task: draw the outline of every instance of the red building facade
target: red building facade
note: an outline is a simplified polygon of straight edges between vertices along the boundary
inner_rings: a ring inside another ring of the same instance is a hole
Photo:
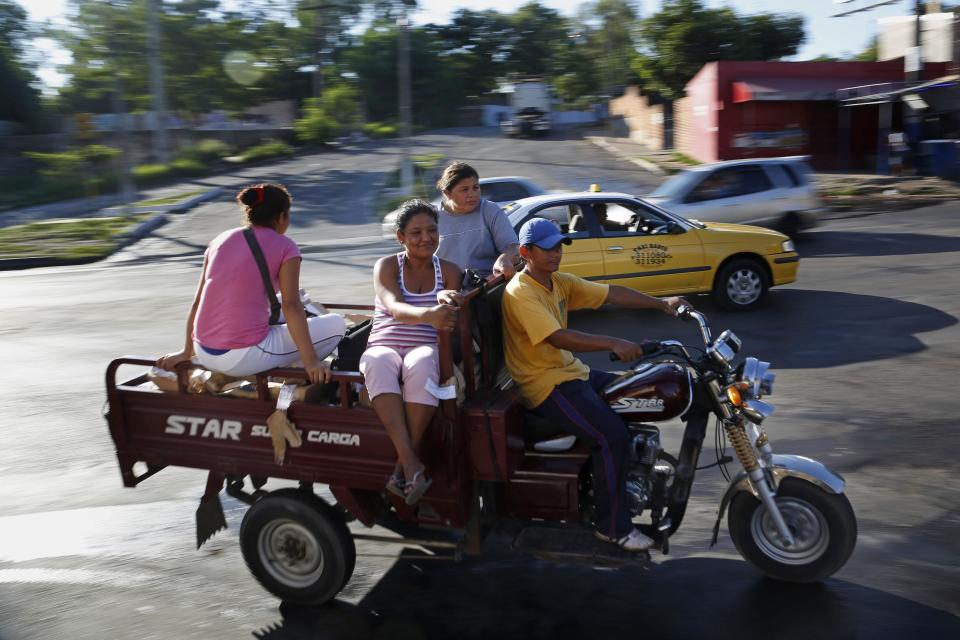
[[[841,106],[839,98],[843,90],[858,87],[867,93],[902,83],[904,76],[903,60],[882,62],[743,62],[723,61],[706,64],[686,86],[686,96],[676,111],[676,128],[685,133],[677,138],[677,149],[702,162],[744,158],[792,155],[809,155],[814,166],[820,169],[872,169],[875,165],[879,136],[885,135],[880,124],[879,105],[862,105],[855,108]],[[946,73],[946,63],[929,63],[924,70],[924,79],[933,79]]]

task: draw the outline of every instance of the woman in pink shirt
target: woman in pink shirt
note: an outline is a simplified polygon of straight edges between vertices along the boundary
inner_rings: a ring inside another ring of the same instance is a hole
[[[238,193],[237,202],[244,210],[247,226],[224,231],[210,243],[204,255],[203,269],[187,322],[185,344],[181,351],[162,356],[156,364],[165,369],[172,369],[179,363],[193,358],[209,369],[236,376],[247,376],[277,367],[289,366],[301,361],[312,382],[327,382],[330,378],[329,368],[322,361],[337,345],[345,334],[345,322],[341,315],[328,314],[307,318],[299,297],[300,252],[295,242],[284,235],[290,224],[291,195],[281,184],[262,184],[245,188]],[[244,233],[246,228],[251,229],[262,251],[274,291],[279,290],[284,323],[270,325],[271,311],[262,275]]]

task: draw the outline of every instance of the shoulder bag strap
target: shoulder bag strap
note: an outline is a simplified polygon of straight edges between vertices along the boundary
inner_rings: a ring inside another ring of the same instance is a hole
[[[261,248],[257,240],[254,232],[252,228],[248,227],[244,229],[243,234],[247,242],[259,269],[267,297],[270,304],[271,312],[269,323],[271,325],[278,324],[281,310],[281,306],[277,298],[270,278],[266,261]]]

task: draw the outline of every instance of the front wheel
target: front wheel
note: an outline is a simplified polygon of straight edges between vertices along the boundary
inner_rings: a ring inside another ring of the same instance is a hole
[[[769,286],[767,272],[759,262],[749,259],[736,259],[723,266],[718,273],[714,284],[713,295],[717,303],[725,309],[733,311],[749,310],[759,305],[766,294]]]
[[[840,569],[850,557],[855,546],[857,535],[856,517],[845,495],[829,493],[806,481],[795,478],[785,478],[780,483],[776,498],[776,502],[797,543],[788,547],[781,538],[773,521],[763,504],[748,492],[738,493],[730,503],[728,521],[728,530],[737,550],[747,561],[772,578],[788,582],[809,583],[825,579]]]
[[[342,516],[331,506],[319,498],[293,489],[287,489],[274,492],[254,503],[244,517],[240,532],[240,543],[243,556],[251,572],[266,589],[282,600],[302,605],[321,605],[334,598],[350,578],[355,565],[355,545]]]

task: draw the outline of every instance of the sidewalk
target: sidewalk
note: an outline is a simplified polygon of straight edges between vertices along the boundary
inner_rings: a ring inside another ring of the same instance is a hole
[[[848,211],[895,210],[910,209],[951,201],[960,200],[960,183],[931,176],[893,176],[840,172],[816,172],[815,179],[820,192],[830,210],[839,212]],[[622,159],[631,162],[644,170],[667,179],[670,175],[696,165],[687,164],[683,155],[673,151],[654,151],[628,138],[601,136],[585,136],[588,141]]]

